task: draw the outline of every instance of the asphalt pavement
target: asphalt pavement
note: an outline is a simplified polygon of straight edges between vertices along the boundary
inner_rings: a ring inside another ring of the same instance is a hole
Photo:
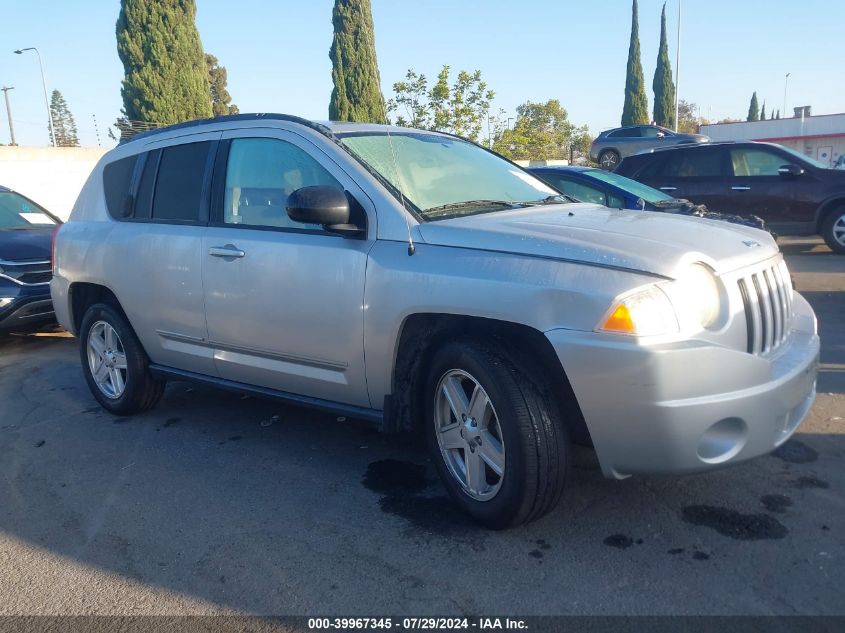
[[[82,378],[76,341],[57,330],[0,337],[0,614],[268,614],[281,615],[478,614],[845,614],[845,257],[832,255],[817,239],[782,241],[796,284],[818,312],[823,348],[818,400],[796,436],[774,455],[700,476],[603,480],[589,451],[579,453],[570,490],[556,511],[534,524],[503,532],[490,532],[471,524],[450,504],[427,456],[413,438],[382,436],[363,423],[184,383],[171,383],[156,410],[130,418],[116,418],[99,409]]]

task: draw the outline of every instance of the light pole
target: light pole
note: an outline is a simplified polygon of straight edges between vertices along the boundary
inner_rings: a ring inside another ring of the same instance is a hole
[[[676,60],[675,91],[675,131],[677,132],[679,128],[679,82],[680,62],[681,38],[682,0],[678,0],[678,18],[677,37]]]
[[[5,87],[0,88],[4,93],[6,107],[11,139],[10,143],[13,147],[17,145],[14,131],[12,115],[10,102],[8,92],[14,89],[14,87],[7,87],[3,86]]]
[[[26,51],[33,51],[37,54],[40,69],[45,101],[45,105],[47,109],[49,121],[52,146],[56,148],[56,142],[54,126],[52,114],[50,107],[43,64],[40,53],[36,47],[29,47],[15,50],[14,53],[19,55]]]
[[[786,116],[787,93],[788,84],[788,80],[791,74],[792,73],[786,73],[785,78],[784,92],[783,109],[784,116]]]

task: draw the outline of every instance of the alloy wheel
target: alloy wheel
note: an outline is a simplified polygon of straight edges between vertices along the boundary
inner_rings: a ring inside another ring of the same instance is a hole
[[[87,354],[90,371],[94,381],[100,391],[107,397],[111,399],[118,399],[125,392],[127,377],[127,360],[123,345],[118,334],[112,325],[105,321],[96,321],[89,331],[87,342]]]
[[[488,501],[498,493],[503,481],[505,469],[505,447],[499,419],[488,395],[477,379],[464,370],[453,369],[446,372],[438,382],[435,394],[434,419],[436,437],[441,454],[451,475],[460,485],[466,494],[479,501]]]

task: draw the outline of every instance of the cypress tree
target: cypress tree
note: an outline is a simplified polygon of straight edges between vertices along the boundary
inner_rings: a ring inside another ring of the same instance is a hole
[[[632,9],[632,24],[628,58],[625,97],[621,122],[623,126],[649,123],[647,98],[644,88],[644,79],[641,61],[638,24],[638,5],[637,0],[633,0]]]
[[[653,83],[654,98],[653,119],[656,124],[669,128],[675,129],[675,114],[674,110],[675,96],[675,87],[673,82],[668,50],[665,3],[664,3],[661,16],[661,28],[659,49]]]
[[[755,90],[753,94],[751,99],[747,117],[747,121],[759,121],[759,108],[757,95]]]
[[[55,145],[61,147],[79,147],[77,127],[73,116],[69,109],[66,101],[62,95],[58,90],[53,90],[50,103],[50,110],[55,132]]]
[[[205,58],[207,66],[212,106],[212,112],[215,117],[235,114],[239,114],[239,108],[235,105],[231,103],[231,96],[227,88],[228,77],[226,68],[220,65],[217,58],[213,55],[209,54],[205,54]]]
[[[329,107],[329,120],[386,123],[384,111],[384,99],[381,92],[370,0],[335,0],[332,19],[334,30],[333,42],[329,54],[332,64],[333,87]]]
[[[211,117],[212,113],[208,72],[200,38],[195,23],[196,7],[195,0],[122,0],[116,28],[118,54],[124,66],[125,76],[122,83],[123,112],[127,120],[156,124],[171,124],[194,119]]]
[[[765,101],[764,101],[761,109],[760,116],[760,120],[766,120],[766,110]]]
[[[781,114],[779,109],[778,108],[775,119],[779,119],[781,118]]]

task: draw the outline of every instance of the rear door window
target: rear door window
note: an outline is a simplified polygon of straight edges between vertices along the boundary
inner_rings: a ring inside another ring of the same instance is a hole
[[[165,147],[161,152],[152,206],[152,219],[156,220],[182,222],[196,222],[200,220],[206,169],[211,142],[206,141]]]
[[[636,128],[626,128],[614,131],[608,134],[607,138],[637,138],[641,137],[641,133],[640,129],[635,127]]]
[[[722,175],[721,153],[717,150],[708,148],[703,150],[697,149],[668,153],[653,164],[645,168],[640,175],[644,178],[676,178],[680,179],[695,178],[705,178],[718,177]]]

